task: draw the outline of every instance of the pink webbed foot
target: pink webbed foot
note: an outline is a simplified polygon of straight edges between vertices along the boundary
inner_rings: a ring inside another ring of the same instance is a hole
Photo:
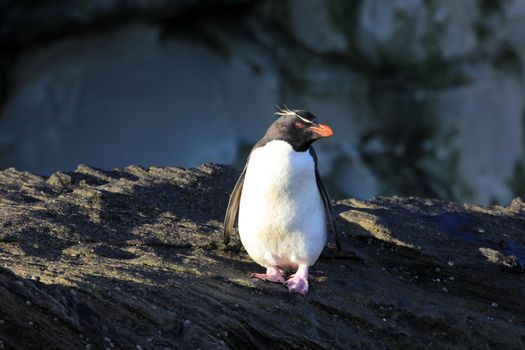
[[[308,291],[309,284],[308,283],[308,266],[304,265],[300,265],[296,273],[289,278],[284,284],[288,289],[290,293],[299,293],[305,296]]]
[[[274,267],[268,267],[266,273],[266,274],[251,273],[250,277],[255,278],[262,279],[260,280],[276,283],[284,283],[285,281],[283,276],[281,272],[278,268]]]

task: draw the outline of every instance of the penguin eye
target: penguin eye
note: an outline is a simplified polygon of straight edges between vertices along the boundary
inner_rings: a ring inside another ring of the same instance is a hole
[[[304,127],[304,125],[300,122],[296,122],[295,127],[296,125],[296,128],[300,129]]]

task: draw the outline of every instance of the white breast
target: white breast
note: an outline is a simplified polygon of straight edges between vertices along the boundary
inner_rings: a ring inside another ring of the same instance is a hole
[[[322,200],[316,183],[314,162],[309,152],[297,152],[285,141],[272,141],[256,149],[251,153],[246,173],[241,197],[239,213],[239,229],[241,240],[250,257],[259,264],[265,266],[294,267],[300,264],[312,265],[318,258],[326,242],[326,219]]]

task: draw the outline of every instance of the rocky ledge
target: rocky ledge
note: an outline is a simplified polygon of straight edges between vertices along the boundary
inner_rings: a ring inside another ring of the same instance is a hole
[[[250,272],[262,270],[245,254],[237,236],[227,248],[221,242],[222,219],[229,193],[238,174],[232,167],[204,165],[194,169],[129,167],[108,171],[80,165],[74,173],[59,172],[47,178],[9,169],[0,173],[0,349],[103,349],[227,348],[462,349],[519,349],[525,347],[525,298],[524,275],[525,235],[525,204],[517,198],[509,207],[484,207],[417,198],[376,198],[366,201],[348,199],[337,202],[338,224],[343,234],[343,253],[338,253],[330,242],[311,273],[311,288],[306,298],[290,294],[282,286],[249,279]]]

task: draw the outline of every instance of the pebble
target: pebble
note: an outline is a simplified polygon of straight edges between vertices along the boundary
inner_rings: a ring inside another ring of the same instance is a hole
[[[448,289],[445,287],[443,287],[442,290],[443,292],[448,293]]]
[[[441,271],[439,267],[437,267],[434,269],[436,270],[434,271],[439,273]]]
[[[31,321],[28,322],[29,326],[33,326],[35,324]]]
[[[448,265],[452,267],[453,265],[454,267],[454,262],[452,261],[448,261]]]
[[[491,303],[491,305],[493,308],[497,308],[498,306],[499,305],[495,302]]]
[[[136,349],[138,350],[142,350],[143,349],[141,345],[136,345]]]
[[[20,286],[24,286],[24,283],[21,281],[17,281],[16,284]]]
[[[25,302],[27,306],[30,306],[32,304],[31,301],[28,300]]]
[[[92,347],[92,345],[90,344],[86,344],[85,348],[88,350],[90,350]]]
[[[33,278],[31,279],[38,282],[39,280],[40,282],[40,276],[35,275],[35,276],[30,277]]]
[[[185,319],[184,324],[187,326],[191,325],[192,322],[190,320],[186,320]]]
[[[385,318],[382,319],[383,322],[387,322],[387,319]]]
[[[108,337],[105,337],[103,338],[104,340],[105,341],[109,343],[111,342],[111,339]]]
[[[4,324],[6,322],[4,320],[0,320],[0,325]]]

